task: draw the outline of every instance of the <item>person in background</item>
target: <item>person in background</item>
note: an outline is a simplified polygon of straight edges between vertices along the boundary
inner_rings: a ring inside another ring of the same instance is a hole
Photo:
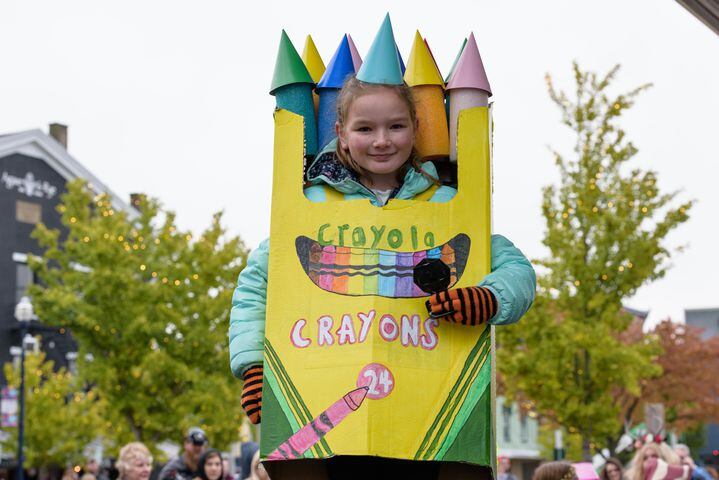
[[[248,478],[251,480],[270,480],[270,478],[264,467],[260,462],[260,454],[258,449],[255,453],[252,459],[251,468],[251,473]]]
[[[498,457],[498,480],[517,480],[515,476],[511,472],[511,460],[507,457]]]
[[[674,446],[674,452],[677,454],[682,465],[687,465],[692,468],[692,480],[713,480],[714,478],[707,470],[700,466],[696,465],[691,455],[690,448],[684,444],[678,444]]]
[[[240,465],[239,478],[243,480],[250,478],[251,470],[252,460],[255,454],[259,449],[258,443],[249,441],[251,442],[245,442],[241,445],[240,456]]]
[[[183,453],[176,458],[171,460],[163,467],[158,476],[158,480],[191,480],[196,477],[200,458],[207,448],[208,442],[205,432],[201,428],[193,427],[189,429],[183,441]]]
[[[687,465],[680,465],[679,457],[664,443],[659,444],[651,442],[641,447],[637,452],[631,463],[631,468],[626,471],[626,480],[689,480],[691,477],[691,467]]]
[[[152,457],[148,448],[143,444],[139,442],[131,442],[121,448],[116,465],[119,473],[118,480],[148,480],[150,476],[152,461]]]
[[[229,460],[226,455],[222,455],[223,478],[223,480],[235,480],[236,476],[231,473],[230,461]]]
[[[606,462],[602,468],[599,475],[602,480],[622,480],[624,472],[622,463],[617,459],[613,457],[609,457]]]
[[[561,461],[545,462],[536,469],[531,480],[578,480],[576,472],[573,466],[569,462]]]
[[[215,449],[209,449],[203,453],[199,460],[198,467],[198,477],[202,480],[223,480],[224,476],[222,457],[220,452]]]

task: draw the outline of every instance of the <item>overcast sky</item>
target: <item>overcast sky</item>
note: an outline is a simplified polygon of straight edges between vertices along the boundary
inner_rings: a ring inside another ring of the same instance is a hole
[[[146,191],[177,212],[180,225],[198,232],[209,223],[212,212],[224,209],[227,228],[253,247],[269,233],[269,222],[274,98],[267,95],[281,30],[285,29],[300,52],[306,35],[311,33],[326,64],[345,32],[351,33],[363,57],[387,9],[386,1],[343,2],[235,1],[68,1],[4,0],[0,4],[1,73],[0,82],[0,133],[47,127],[51,121],[69,124],[69,152],[119,195]],[[415,0],[390,9],[397,42],[406,61],[416,28],[427,38],[443,73],[447,72],[464,37],[474,31],[494,93],[496,130],[494,160],[494,230],[509,237],[532,259],[545,255],[540,204],[542,186],[559,181],[547,145],[569,153],[573,141],[546,93],[543,74],[550,72],[559,86],[572,90],[571,61],[577,59],[583,68],[604,72],[617,63],[623,64],[614,91],[625,91],[647,81],[655,84],[625,117],[622,124],[640,151],[631,165],[658,171],[660,191],[681,190],[680,199],[697,199],[690,221],[668,237],[669,246],[688,245],[687,251],[676,255],[667,277],[642,288],[626,305],[652,311],[651,322],[670,316],[681,321],[684,308],[719,307],[719,257],[717,253],[719,177],[719,37],[672,0],[503,2],[485,0],[432,2]]]

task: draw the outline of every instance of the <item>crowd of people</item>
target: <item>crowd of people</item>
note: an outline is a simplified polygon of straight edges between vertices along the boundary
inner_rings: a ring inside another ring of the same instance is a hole
[[[598,473],[589,464],[575,464],[564,461],[556,461],[543,463],[534,472],[532,480],[719,480],[719,474],[716,469],[710,466],[704,467],[697,465],[691,456],[690,448],[683,444],[677,444],[672,448],[667,443],[651,441],[637,446],[636,452],[631,460],[625,467],[620,460],[613,458],[608,458]],[[500,473],[499,480],[512,480],[505,477]]]
[[[243,460],[236,470],[235,474],[231,474],[229,461],[218,449],[210,448],[206,434],[202,429],[195,427],[189,429],[183,440],[182,450],[178,456],[170,460],[164,465],[156,476],[152,476],[153,464],[153,458],[149,449],[142,442],[132,442],[122,447],[119,453],[115,467],[117,471],[117,480],[148,480],[152,477],[156,480],[268,480],[269,478],[259,461],[259,450],[256,444],[248,443],[249,449],[243,448]],[[104,480],[97,477],[87,478],[83,476],[78,480]]]

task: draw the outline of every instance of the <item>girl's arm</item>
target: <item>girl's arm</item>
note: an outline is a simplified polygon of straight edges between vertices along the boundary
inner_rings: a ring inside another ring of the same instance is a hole
[[[534,299],[536,287],[536,276],[530,261],[508,239],[500,235],[492,235],[491,242],[491,272],[478,285],[487,288],[494,294],[498,304],[498,312],[489,320],[492,325],[503,325],[517,322],[530,307]]]
[[[269,239],[265,239],[248,257],[247,264],[238,277],[238,284],[233,295],[229,331],[229,344],[231,368],[234,375],[242,379],[243,373],[251,366],[263,363],[263,346],[265,330],[265,322],[269,244]]]

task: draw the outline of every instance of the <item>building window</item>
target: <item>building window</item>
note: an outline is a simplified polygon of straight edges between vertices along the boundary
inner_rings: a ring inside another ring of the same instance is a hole
[[[29,286],[34,283],[34,275],[32,271],[27,264],[23,263],[16,263],[16,303],[20,301],[23,296],[27,295],[27,290]]]
[[[36,224],[41,221],[42,213],[42,209],[40,204],[18,200],[16,202],[16,220],[19,222],[31,224]]]
[[[507,406],[508,405],[503,405],[502,409],[503,423],[503,434],[504,442],[508,443],[511,442],[511,434],[510,430],[511,424],[511,419],[512,409],[511,405]]]
[[[525,413],[520,413],[520,439],[522,443],[528,443],[529,441],[528,417]]]

